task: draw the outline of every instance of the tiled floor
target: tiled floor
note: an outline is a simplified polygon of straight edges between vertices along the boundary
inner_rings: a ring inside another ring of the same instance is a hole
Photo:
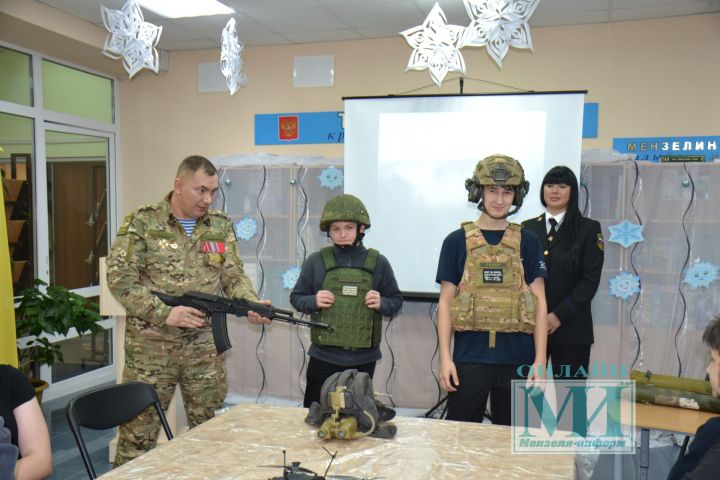
[[[76,443],[65,418],[65,407],[70,398],[60,398],[54,400],[42,402],[42,407],[51,437],[53,460],[53,475],[49,478],[55,480],[79,480],[89,478],[83,463]],[[114,429],[99,431],[84,429],[82,433],[92,460],[97,476],[105,473],[111,469],[108,459],[108,444],[115,434]]]

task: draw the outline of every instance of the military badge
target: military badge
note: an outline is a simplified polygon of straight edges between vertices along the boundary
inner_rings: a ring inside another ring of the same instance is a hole
[[[208,262],[218,264],[223,263],[223,255],[219,253],[210,253],[208,256]]]
[[[158,240],[158,246],[159,248],[164,250],[168,248],[177,249],[178,245],[177,244],[174,240],[170,240],[165,238]]]
[[[602,233],[598,233],[600,234],[597,234],[597,244],[598,248],[602,251],[604,251],[604,239]]]
[[[224,242],[220,241],[204,241],[201,246],[201,253],[212,253],[225,254],[226,250]]]

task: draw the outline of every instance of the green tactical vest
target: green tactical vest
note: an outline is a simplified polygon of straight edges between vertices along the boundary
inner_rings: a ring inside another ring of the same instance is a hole
[[[451,317],[454,329],[458,331],[489,331],[490,348],[495,348],[495,332],[513,332],[534,333],[534,328],[537,299],[525,282],[520,250],[521,230],[520,225],[510,224],[504,233],[501,242],[496,245],[489,245],[484,238],[480,229],[473,222],[466,222],[462,224],[466,236],[467,259],[457,295],[451,302]]]
[[[311,339],[314,344],[350,348],[369,348],[379,345],[381,337],[382,316],[376,311],[367,307],[364,302],[367,292],[372,289],[373,274],[375,269],[379,253],[374,249],[368,249],[366,259],[362,268],[350,267],[338,267],[335,262],[332,247],[325,247],[321,251],[326,273],[323,281],[322,289],[331,291],[335,297],[335,303],[329,308],[320,310],[316,315],[317,321],[330,324],[335,328],[331,331],[315,328],[311,328]]]

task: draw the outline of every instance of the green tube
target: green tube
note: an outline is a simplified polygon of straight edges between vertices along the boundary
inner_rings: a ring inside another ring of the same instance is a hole
[[[636,402],[677,407],[716,413],[720,413],[720,399],[715,398],[711,395],[674,389],[663,388],[650,385],[636,384]]]
[[[645,372],[634,370],[631,373],[631,379],[636,381],[636,384],[653,385],[659,387],[703,394],[712,395],[712,389],[709,381],[665,375],[654,374],[650,372]]]

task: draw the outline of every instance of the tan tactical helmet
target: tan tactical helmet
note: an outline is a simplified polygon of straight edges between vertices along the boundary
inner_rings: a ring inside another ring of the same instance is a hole
[[[365,225],[366,229],[370,227],[370,220],[368,212],[361,200],[353,195],[347,194],[342,194],[330,199],[325,206],[320,221],[320,230],[327,232],[332,222],[341,221],[355,222],[359,225]]]
[[[479,161],[476,166],[472,178],[466,180],[465,186],[468,191],[468,201],[475,203],[480,202],[482,195],[482,186],[491,185],[515,187],[515,196],[512,204],[518,207],[522,205],[525,196],[528,192],[529,188],[529,183],[525,178],[523,169],[520,163],[512,157],[500,154],[493,154]]]

